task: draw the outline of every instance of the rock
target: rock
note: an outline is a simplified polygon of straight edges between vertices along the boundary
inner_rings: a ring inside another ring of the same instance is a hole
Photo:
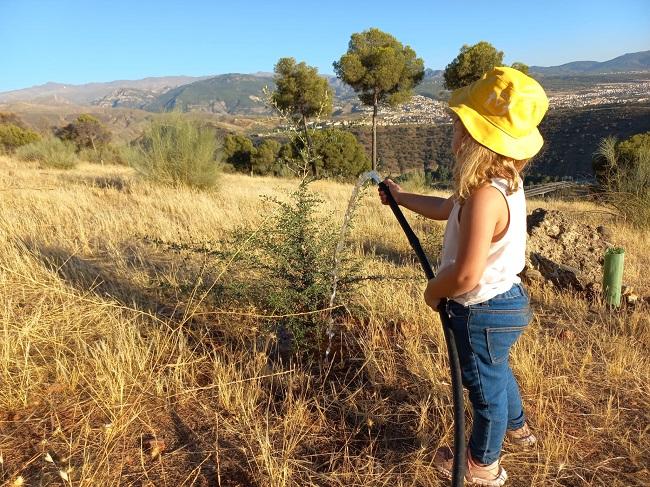
[[[160,456],[160,454],[164,452],[166,448],[166,445],[164,441],[153,438],[147,441],[144,446],[146,450],[150,455],[151,459],[155,459]]]
[[[526,279],[540,281],[540,276],[531,271],[537,271],[544,280],[552,282],[557,288],[577,291],[592,297],[600,294],[601,288],[603,256],[608,244],[598,229],[590,225],[567,218],[564,214],[558,211],[539,208],[530,213],[527,220],[528,235]]]
[[[521,276],[524,279],[530,282],[540,282],[540,283],[545,281],[545,279],[541,272],[531,267],[526,267]]]
[[[545,228],[545,232],[547,236],[554,237],[558,237],[562,232],[562,231],[558,225],[550,225]]]
[[[121,107],[142,109],[150,103],[154,102],[158,93],[151,90],[145,90],[130,88],[120,88],[99,99],[93,101],[92,104],[102,107],[111,108]]]
[[[608,241],[612,241],[613,235],[610,229],[602,225],[601,225],[596,228],[596,229],[599,235],[604,239]]]

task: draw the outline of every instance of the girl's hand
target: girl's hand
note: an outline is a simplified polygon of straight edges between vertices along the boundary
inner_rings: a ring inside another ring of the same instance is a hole
[[[424,293],[424,297],[426,304],[430,307],[435,311],[437,311],[438,306],[440,302],[440,298],[434,297],[431,294],[431,283],[434,279],[430,280]]]
[[[402,188],[397,184],[390,179],[385,177],[384,182],[388,187],[393,197],[397,204],[401,204],[400,197],[402,192]],[[382,205],[388,205],[388,197],[381,188],[378,189]]]

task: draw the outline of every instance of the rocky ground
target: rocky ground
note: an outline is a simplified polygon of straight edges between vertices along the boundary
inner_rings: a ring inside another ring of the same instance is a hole
[[[573,290],[592,299],[602,295],[602,270],[605,252],[608,248],[613,247],[611,230],[604,226],[595,226],[568,218],[559,211],[537,208],[528,215],[528,225],[527,264],[523,275],[528,281],[547,282],[562,290]],[[623,292],[626,304],[635,304],[642,301],[632,288],[624,283]]]

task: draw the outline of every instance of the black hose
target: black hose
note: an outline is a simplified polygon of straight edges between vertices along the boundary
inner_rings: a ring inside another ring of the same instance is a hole
[[[464,477],[466,461],[464,403],[460,363],[454,335],[451,329],[450,319],[446,311],[447,298],[442,298],[439,303],[438,309],[443,327],[447,348],[450,370],[453,395],[454,419],[454,452],[451,487],[460,487],[464,485]],[[434,273],[426,255],[423,250],[421,244],[392,195],[385,182],[380,182],[379,187],[384,193],[392,210],[416,255],[428,280],[434,278]]]

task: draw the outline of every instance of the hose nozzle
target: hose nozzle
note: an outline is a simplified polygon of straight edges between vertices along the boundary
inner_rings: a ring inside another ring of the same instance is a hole
[[[377,171],[373,170],[372,170],[367,173],[366,173],[376,184],[380,184],[383,180]]]

